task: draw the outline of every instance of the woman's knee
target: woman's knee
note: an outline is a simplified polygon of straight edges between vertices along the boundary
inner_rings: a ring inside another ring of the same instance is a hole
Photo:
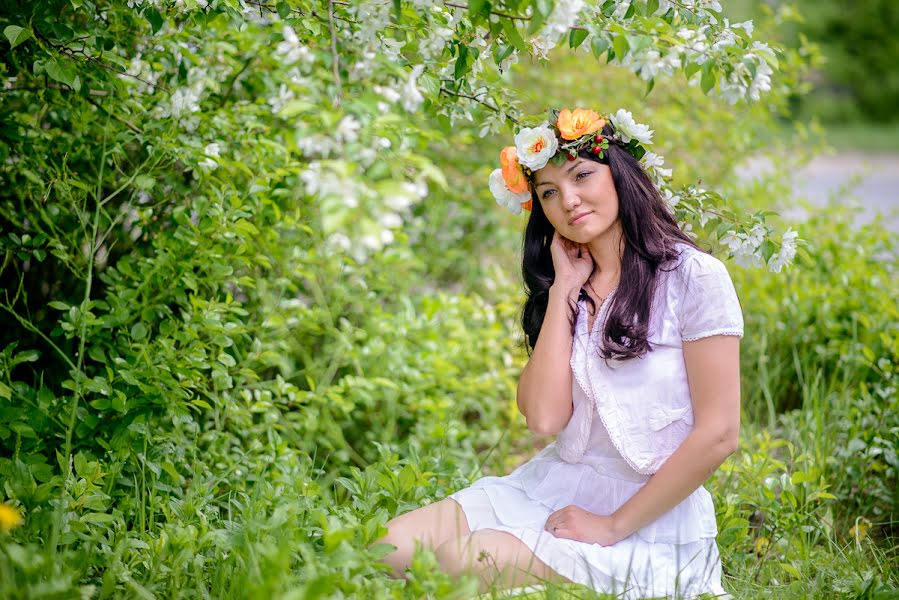
[[[388,533],[377,542],[394,545],[398,549],[385,558],[385,562],[394,566],[399,574],[409,564],[417,546],[433,550],[451,538],[466,535],[470,533],[464,513],[458,503],[452,499],[447,498],[433,504],[419,508],[394,518],[387,523]]]

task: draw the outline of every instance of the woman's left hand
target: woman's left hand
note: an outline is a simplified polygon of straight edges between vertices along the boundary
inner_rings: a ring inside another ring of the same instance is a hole
[[[556,537],[569,539],[589,543],[595,543],[605,546],[613,545],[625,537],[618,530],[613,517],[594,514],[574,505],[570,505],[551,514],[547,519],[544,529]]]

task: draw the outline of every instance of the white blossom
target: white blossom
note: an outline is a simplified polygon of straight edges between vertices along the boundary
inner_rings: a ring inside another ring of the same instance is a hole
[[[651,139],[653,132],[645,124],[637,124],[634,120],[631,112],[620,108],[615,114],[610,116],[612,122],[622,141],[628,143],[631,139],[635,139],[642,144],[653,144]]]
[[[216,141],[207,145],[204,149],[204,154],[207,156],[198,164],[202,167],[211,170],[215,169],[220,165],[213,159],[220,157],[220,145]]]
[[[558,141],[553,131],[546,125],[533,128],[523,128],[513,137],[519,162],[533,171],[543,168],[556,151],[558,147]]]
[[[282,110],[287,103],[294,99],[295,95],[293,91],[286,84],[281,83],[279,87],[278,95],[267,99],[267,103],[271,106],[271,112],[276,114]]]
[[[311,52],[307,46],[301,44],[299,39],[292,27],[285,25],[282,30],[283,41],[279,43],[276,49],[277,54],[281,55],[283,64],[290,65],[300,60],[309,61],[312,57]]]
[[[521,214],[522,210],[522,204],[532,199],[529,192],[515,193],[509,190],[503,178],[501,169],[496,169],[489,175],[488,185],[496,200],[497,204],[506,208],[515,215]]]
[[[773,254],[770,259],[768,265],[770,271],[775,272],[780,272],[782,268],[790,264],[795,256],[796,252],[796,240],[799,234],[791,229],[793,228],[788,228],[786,232],[782,235],[781,242],[781,247],[780,251]]]
[[[381,226],[389,228],[395,228],[400,226],[403,222],[401,217],[397,213],[391,212],[385,212],[380,214],[378,218],[378,222]]]
[[[584,8],[585,0],[557,0],[551,13],[544,24],[543,28],[538,36],[531,40],[535,56],[545,60],[549,51],[555,47],[557,41],[561,35],[566,34],[575,23],[580,12]]]
[[[193,113],[200,110],[199,103],[201,92],[197,89],[193,87],[179,88],[173,93],[170,101],[171,109],[171,114],[177,117],[185,113]]]
[[[452,38],[454,31],[447,27],[436,27],[429,31],[429,35],[419,41],[419,51],[423,58],[432,60],[438,58],[443,52],[448,41]]]
[[[345,143],[355,141],[358,137],[358,135],[361,125],[359,121],[351,115],[347,115],[339,122],[335,131],[335,135],[338,140]]]
[[[412,70],[406,84],[403,88],[402,103],[403,107],[409,112],[416,112],[424,100],[424,98],[416,86],[416,81],[423,71],[425,65],[417,64]]]
[[[661,190],[662,197],[671,212],[673,213],[675,208],[681,200],[681,196],[675,193],[674,193],[670,188],[666,187]]]
[[[652,175],[657,185],[661,184],[665,178],[671,177],[672,173],[672,168],[664,169],[664,157],[652,152],[646,152],[641,159],[641,162],[648,173]]]
[[[376,85],[372,87],[374,91],[379,94],[383,97],[389,102],[394,103],[401,98],[401,94],[393,88],[388,87],[379,85]]]

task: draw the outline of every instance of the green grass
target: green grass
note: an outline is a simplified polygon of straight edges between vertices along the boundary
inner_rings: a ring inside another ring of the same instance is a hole
[[[899,154],[899,122],[879,124],[873,123],[841,124],[839,130],[841,139],[840,150],[853,149],[869,152],[892,153]]]

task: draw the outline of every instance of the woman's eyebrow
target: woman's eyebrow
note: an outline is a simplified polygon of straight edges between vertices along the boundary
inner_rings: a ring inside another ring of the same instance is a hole
[[[566,175],[570,173],[572,170],[583,163],[582,159],[573,163],[566,171]],[[536,184],[535,189],[545,185],[551,184],[553,182],[545,182]]]

